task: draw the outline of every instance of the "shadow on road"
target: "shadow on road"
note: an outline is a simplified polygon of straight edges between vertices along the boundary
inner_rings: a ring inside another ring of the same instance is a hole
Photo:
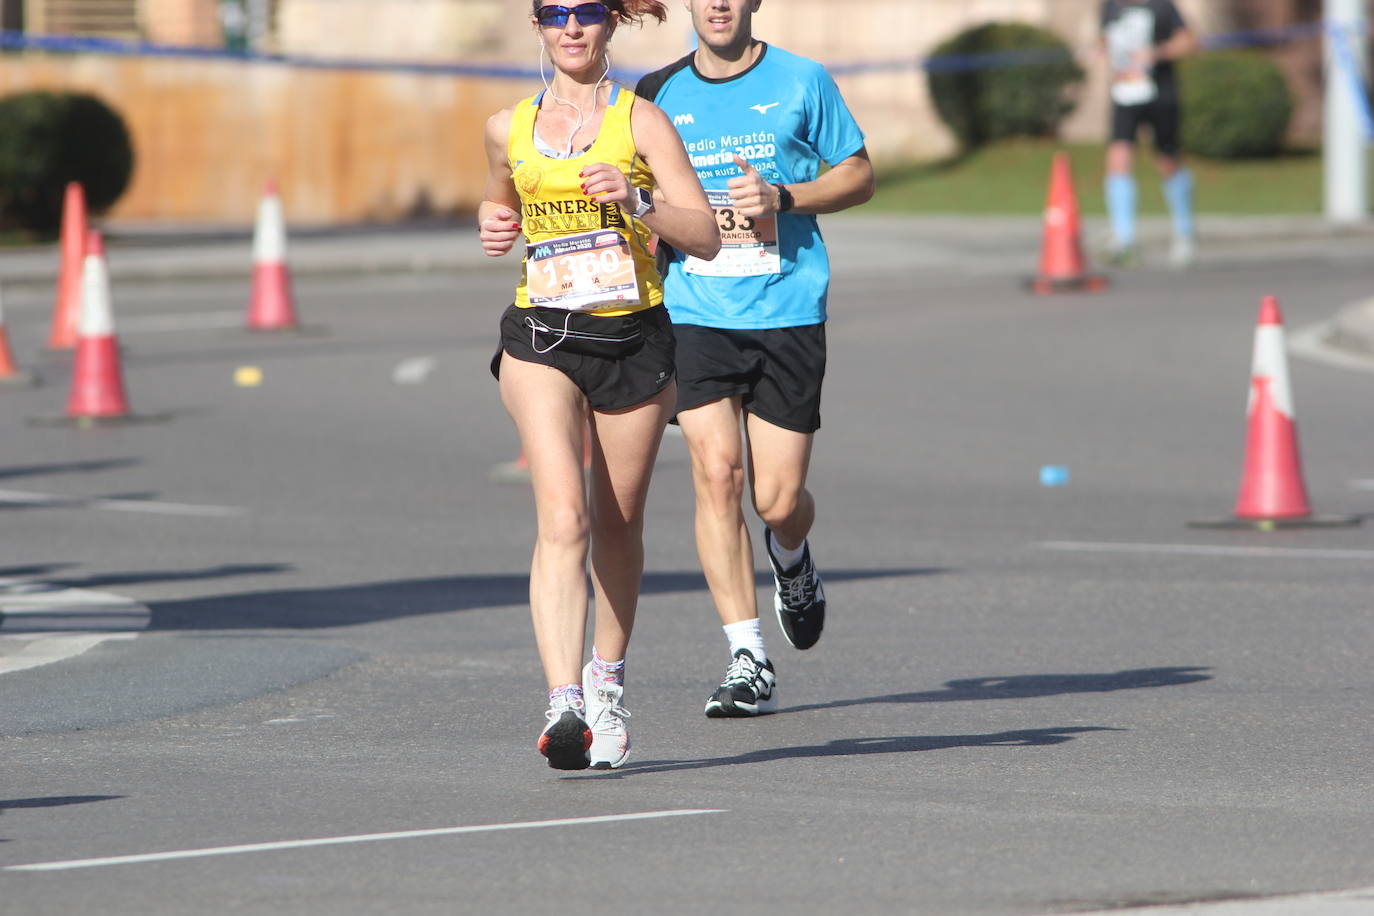
[[[1076,735],[1090,732],[1119,731],[1124,729],[1094,726],[1070,727],[1018,730],[979,735],[881,737],[838,739],[823,744],[761,749],[727,757],[675,761],[663,760],[630,763],[613,774],[623,776],[733,765],[759,763],[798,758],[814,758],[931,751],[970,747],[1034,747],[1060,744],[1073,740]]]
[[[781,714],[881,703],[919,703],[1029,698],[1078,693],[1110,692],[1119,690],[1179,686],[1211,679],[1208,667],[1162,667],[1124,670],[1114,673],[1090,674],[1052,674],[988,677],[948,681],[943,690],[890,694],[789,707],[777,712]]]
[[[5,467],[0,467],[0,479],[25,476],[43,476],[70,473],[95,472],[135,466],[141,463],[140,459],[130,458],[114,458],[88,461],[35,465],[24,465]]]
[[[153,612],[152,629],[167,630],[265,628],[313,629],[355,625],[398,618],[506,606],[525,606],[528,602],[528,575],[523,573],[425,578],[323,588],[262,591],[148,603]],[[644,575],[641,595],[706,591],[705,579],[699,571],[685,572],[649,572]],[[936,568],[890,568],[858,570],[826,570],[826,583],[935,574],[946,571]],[[759,576],[759,583],[772,584],[771,577]]]
[[[9,810],[56,807],[120,799],[126,797],[118,795],[95,795],[91,796],[65,796],[11,799],[0,799],[0,816]],[[6,838],[0,838],[0,843],[12,842]]]
[[[93,795],[91,796],[66,796],[12,799],[0,799],[0,812],[13,809],[21,809],[55,807],[120,799],[126,797],[118,795]]]

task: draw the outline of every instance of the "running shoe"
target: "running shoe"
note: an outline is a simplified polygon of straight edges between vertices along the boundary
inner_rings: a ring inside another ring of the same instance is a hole
[[[764,533],[766,552],[773,570],[775,581],[774,604],[780,626],[786,639],[795,649],[804,650],[810,648],[819,640],[824,626],[826,601],[822,583],[810,556],[808,544],[803,546],[803,555],[796,567],[785,571],[780,568],[773,556],[771,531],[765,526]]]
[[[625,722],[631,715],[622,705],[624,689],[622,685],[606,684],[592,674],[592,666],[589,662],[583,669],[583,687],[588,723],[591,730],[590,765],[593,769],[616,769],[624,764],[629,755],[630,741]]]
[[[546,757],[551,768],[563,770],[579,770],[588,768],[590,761],[588,752],[592,744],[593,736],[584,715],[585,709],[582,704],[569,703],[562,697],[551,702],[551,706],[545,713],[548,723],[539,737],[537,745],[539,752]]]
[[[735,653],[724,680],[711,696],[705,707],[705,716],[713,718],[738,717],[750,717],[775,711],[777,704],[775,697],[776,680],[772,662],[767,660],[760,664],[749,649],[739,649]]]
[[[1197,257],[1195,240],[1188,236],[1175,236],[1172,242],[1169,255],[1170,266],[1175,269],[1184,269],[1193,265]]]

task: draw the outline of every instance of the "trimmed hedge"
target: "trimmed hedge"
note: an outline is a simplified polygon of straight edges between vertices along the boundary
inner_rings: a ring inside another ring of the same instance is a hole
[[[72,92],[28,91],[0,99],[0,184],[0,223],[16,226],[46,237],[54,235],[60,227],[62,203],[66,185],[73,180],[83,185],[88,207],[94,213],[110,208],[126,189],[132,173],[134,153],[127,128],[119,115],[96,96]]]
[[[967,30],[939,45],[931,54],[929,84],[936,110],[966,150],[1005,138],[1021,136],[1054,137],[1062,119],[1074,109],[1070,88],[1082,82],[1085,73],[1074,60],[1068,46],[1053,32],[1020,23],[990,23]]]
[[[1228,50],[1212,52],[1183,59],[1178,64],[1181,117],[1181,142],[1185,151],[1209,158],[1228,159],[1272,156],[1280,151],[1294,105],[1288,86],[1278,66],[1264,52],[1245,50]]]

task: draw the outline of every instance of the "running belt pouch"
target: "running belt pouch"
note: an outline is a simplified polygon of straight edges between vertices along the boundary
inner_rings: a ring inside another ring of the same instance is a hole
[[[540,350],[555,346],[560,351],[573,354],[615,359],[632,355],[642,347],[644,342],[642,323],[637,315],[606,317],[554,308],[533,307],[533,313],[535,343]]]

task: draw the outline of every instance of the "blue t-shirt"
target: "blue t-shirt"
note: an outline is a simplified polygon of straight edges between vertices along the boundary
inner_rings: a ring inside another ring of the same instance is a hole
[[[723,247],[716,259],[706,263],[668,248],[664,300],[675,323],[732,329],[766,329],[813,325],[825,321],[829,276],[828,258],[815,215],[786,212],[757,220],[740,217],[729,207],[727,181],[741,174],[732,157],[737,153],[771,183],[793,184],[815,180],[822,161],[831,166],[863,149],[864,137],[831,77],[819,63],[765,44],[758,59],[747,71],[726,79],[709,79],[695,70],[692,54],[641,79],[636,92],[660,106],[674,122],[721,224]]]

